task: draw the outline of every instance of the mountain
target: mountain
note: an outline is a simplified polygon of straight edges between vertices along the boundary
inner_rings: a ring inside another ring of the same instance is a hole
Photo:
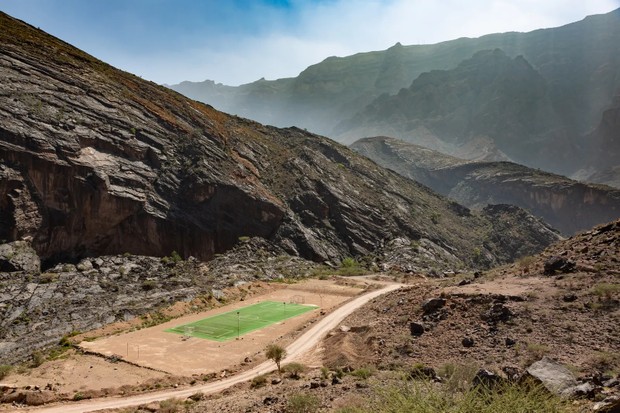
[[[298,77],[271,81],[263,80],[233,88],[208,82],[204,84],[187,82],[171,87],[192,97],[212,104],[218,108],[271,124],[285,126],[294,125],[331,136],[343,142],[349,142],[365,136],[392,135],[393,130],[411,130],[408,124],[417,122],[407,118],[399,119],[397,124],[370,125],[364,115],[386,103],[385,113],[394,107],[399,90],[409,87],[425,72],[427,81],[439,75],[434,70],[452,70],[481,51],[500,49],[513,61],[514,67],[503,75],[516,73],[518,84],[526,87],[515,106],[506,108],[519,128],[510,137],[516,140],[511,159],[528,165],[566,174],[578,172],[585,166],[581,164],[585,154],[597,150],[586,137],[597,127],[603,113],[610,105],[620,86],[620,9],[603,15],[589,16],[583,20],[560,27],[529,32],[493,34],[474,39],[464,38],[431,45],[405,46],[398,44],[384,51],[361,53],[343,58],[331,57],[304,70]],[[476,136],[474,141],[461,147],[461,153],[475,159],[483,151],[475,148],[481,144],[490,153],[489,160],[509,159],[501,148],[506,148],[507,131],[499,130],[501,136]],[[511,85],[499,82],[487,89],[487,94],[478,98],[500,98],[505,91],[517,97]],[[438,143],[433,134],[420,127],[415,137],[417,143]],[[545,152],[538,154],[538,150],[529,153],[534,159],[529,159],[521,139],[534,143],[539,140]],[[485,101],[489,117],[503,112],[501,107],[493,107],[493,101]],[[455,96],[446,95],[447,103],[442,100],[435,96],[437,106],[455,102]],[[531,131],[522,120],[533,114]],[[452,145],[456,137],[443,137]],[[555,147],[554,156],[548,152]],[[489,72],[489,67],[478,76]],[[453,85],[455,93],[459,85]]]
[[[410,141],[457,156],[463,156],[462,147],[468,148],[475,141],[480,148],[489,145],[488,152],[503,154],[507,157],[530,165],[548,164],[554,171],[574,164],[573,154],[577,154],[577,143],[568,130],[558,129],[558,116],[550,99],[544,78],[522,57],[511,59],[498,49],[476,53],[472,58],[464,61],[454,70],[425,72],[413,82],[410,88],[401,90],[397,95],[379,98],[349,121],[340,124],[339,129],[348,140],[369,133],[389,131],[388,135]],[[562,146],[566,148],[560,155],[556,149]]]
[[[560,176],[508,162],[480,162],[468,161],[442,154],[423,147],[392,138],[382,137],[360,139],[351,145],[353,149],[383,166],[426,185],[438,192],[470,208],[481,208],[489,204],[499,203],[516,205],[543,219],[566,235],[571,235],[590,228],[598,224],[620,218],[620,190],[600,185],[585,184]]]
[[[129,253],[151,256],[165,256],[176,250],[181,256],[207,260],[234,247],[242,237],[263,237],[288,253],[318,262],[368,255],[397,237],[425,241],[420,253],[434,254],[436,266],[489,266],[532,253],[558,239],[558,235],[523,211],[509,207],[494,207],[475,213],[379,166],[340,144],[296,128],[280,129],[228,115],[155,84],[116,69],[35,28],[2,14],[0,40],[0,159],[0,238],[8,241],[27,239],[44,261],[44,268],[66,261],[76,262],[83,257]]]

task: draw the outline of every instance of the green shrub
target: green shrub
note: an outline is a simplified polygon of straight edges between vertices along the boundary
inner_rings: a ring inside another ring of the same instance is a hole
[[[359,263],[353,258],[349,257],[342,259],[341,266],[343,268],[351,268],[358,267],[359,265]]]
[[[290,374],[291,378],[298,379],[299,379],[301,374],[306,370],[306,366],[300,363],[294,362],[284,365],[283,370],[286,372]]]
[[[364,380],[368,378],[373,375],[373,373],[372,369],[364,367],[365,368],[360,368],[353,371],[351,374],[352,375],[356,377]]]
[[[177,251],[172,251],[171,255],[170,256],[170,260],[171,258],[172,262],[177,263],[183,261],[183,259]]]
[[[312,395],[304,394],[292,394],[288,399],[286,409],[286,413],[313,413],[317,411],[320,406],[320,403],[318,398]]]
[[[12,369],[12,366],[8,365],[0,365],[0,380],[3,379],[8,376]]]
[[[261,375],[254,377],[251,381],[251,388],[259,388],[265,386],[267,382],[267,378],[266,375]]]

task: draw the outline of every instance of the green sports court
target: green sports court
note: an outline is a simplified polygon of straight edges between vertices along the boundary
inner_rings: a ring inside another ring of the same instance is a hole
[[[265,301],[241,308],[194,322],[174,327],[164,331],[182,335],[217,341],[225,341],[239,337],[253,331],[261,329],[273,324],[302,314],[317,308],[316,306],[274,301]]]

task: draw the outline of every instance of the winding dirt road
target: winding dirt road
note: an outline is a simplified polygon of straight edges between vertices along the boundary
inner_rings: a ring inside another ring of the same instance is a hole
[[[209,394],[217,393],[234,385],[250,380],[254,377],[275,370],[275,364],[271,361],[266,361],[249,370],[223,380],[183,389],[166,390],[122,398],[111,398],[95,399],[78,402],[21,410],[25,412],[68,413],[92,412],[98,410],[129,407],[174,398],[185,398],[198,392]],[[345,318],[354,311],[372,299],[405,285],[399,284],[390,284],[358,297],[346,303],[323,318],[291,344],[287,348],[287,357],[283,360],[283,364],[293,361],[316,345],[326,334],[334,328]]]

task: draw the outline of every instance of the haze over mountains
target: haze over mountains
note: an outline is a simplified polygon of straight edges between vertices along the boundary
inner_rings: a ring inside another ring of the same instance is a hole
[[[468,159],[511,160],[525,165],[584,179],[594,179],[608,183],[616,182],[613,171],[619,157],[617,128],[609,130],[610,119],[617,119],[617,103],[613,102],[620,86],[620,9],[607,14],[592,16],[562,27],[523,33],[493,34],[474,39],[464,38],[432,45],[410,46],[396,45],[384,51],[363,53],[341,58],[331,57],[304,70],[298,77],[271,81],[261,80],[237,87],[230,87],[208,81],[198,83],[184,82],[172,88],[193,98],[210,103],[219,109],[280,126],[296,125],[350,143],[361,137],[383,135],[396,137]]]

